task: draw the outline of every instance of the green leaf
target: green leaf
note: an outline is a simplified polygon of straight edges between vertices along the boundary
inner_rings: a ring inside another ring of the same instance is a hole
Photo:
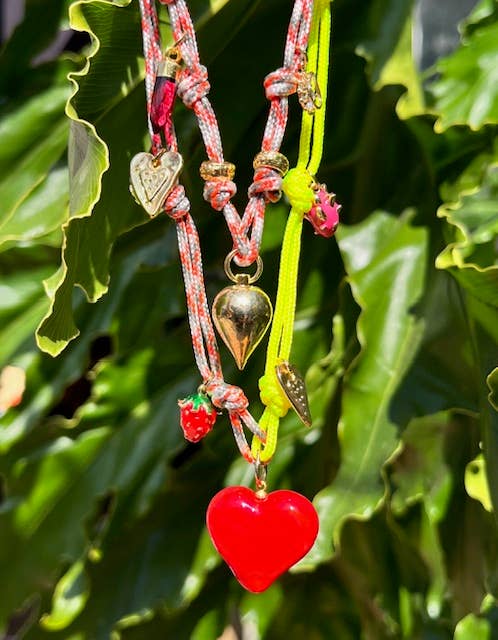
[[[439,116],[434,128],[438,132],[442,132],[453,125],[466,125],[476,131],[484,125],[498,123],[498,93],[496,79],[496,70],[498,66],[498,49],[496,45],[498,37],[498,21],[474,30],[463,42],[461,47],[448,57],[436,63],[436,70],[440,77],[429,86],[434,98],[434,110]]]
[[[368,69],[373,87],[377,91],[389,85],[403,85],[407,90],[397,103],[396,110],[399,117],[405,119],[424,112],[424,97],[419,75],[412,52],[413,12],[413,0],[405,0],[401,2],[393,0],[389,2],[374,2],[370,4],[368,20],[369,30],[369,37],[358,45],[356,52],[368,61]]]
[[[84,571],[84,562],[81,559],[73,564],[59,581],[54,590],[52,609],[50,614],[42,616],[40,623],[46,629],[50,631],[55,631],[65,629],[84,608],[88,597],[88,585]]]
[[[68,87],[55,87],[34,98],[21,109],[12,113],[0,125],[0,134],[5,141],[0,154],[0,167],[2,171],[0,183],[0,198],[2,202],[2,211],[0,215],[0,240],[9,239],[9,224],[22,224],[17,218],[16,209],[45,178],[51,169],[60,158],[67,144],[67,124],[63,117],[63,106],[69,94]],[[7,224],[7,235],[4,237],[4,229]]]
[[[1,227],[0,236],[0,245],[3,250],[11,247],[14,243],[31,244],[46,243],[52,245],[60,246],[61,240],[61,227],[67,217],[67,205],[69,200],[67,167],[54,167],[46,177],[26,198],[16,209],[15,214]],[[53,231],[58,232],[54,241]]]
[[[436,266],[441,269],[448,269],[457,279],[463,287],[479,300],[495,308],[498,308],[498,267],[495,263],[496,251],[494,245],[494,239],[498,230],[498,215],[495,204],[498,193],[498,164],[492,163],[486,167],[483,177],[473,188],[460,192],[457,201],[443,205],[438,212],[438,216],[445,218],[452,228],[454,239],[437,258]]]
[[[55,281],[51,283],[51,309],[37,330],[38,346],[52,355],[57,355],[78,333],[72,314],[72,292],[74,284],[80,284],[91,301],[97,301],[107,290],[110,249],[116,236],[144,219],[131,200],[127,188],[128,161],[133,149],[140,149],[142,132],[137,129],[135,137],[121,135],[130,119],[130,111],[125,109],[116,110],[116,105],[135,88],[140,79],[137,57],[140,36],[138,7],[126,9],[111,2],[88,3],[78,2],[71,6],[71,24],[75,29],[87,31],[94,39],[85,70],[72,76],[76,93],[68,105],[67,113],[72,120],[69,161],[71,193],[70,219],[66,226],[63,250],[62,266]],[[112,138],[121,144],[112,159],[114,170],[102,184],[102,176],[109,166],[109,151],[101,136],[107,139]],[[99,128],[98,134],[93,124],[83,119],[94,116]],[[114,55],[117,48],[121,55]]]
[[[9,359],[20,345],[31,336],[36,326],[46,309],[47,302],[44,296],[42,281],[52,269],[47,266],[23,271],[19,270],[11,274],[3,275],[0,290],[0,366],[7,364]]]
[[[487,620],[480,618],[473,614],[470,614],[459,622],[456,627],[454,636],[454,640],[491,640],[491,629]]]
[[[476,500],[478,500],[487,511],[492,512],[493,508],[491,501],[488,483],[486,473],[486,467],[484,459],[482,455],[480,455],[467,465],[467,468],[465,474],[465,487],[468,495]]]
[[[32,95],[29,86],[37,72],[30,67],[34,57],[48,47],[52,42],[59,29],[67,27],[67,10],[71,0],[53,0],[48,4],[42,0],[26,0],[24,10],[24,18],[14,31],[12,35],[0,52],[0,64],[2,68],[2,73],[0,77],[0,94],[6,97],[25,92]]]
[[[342,402],[342,415],[339,427],[339,437],[341,448],[341,464],[338,474],[331,485],[319,492],[314,502],[320,516],[321,526],[317,541],[304,566],[313,565],[330,557],[332,539],[337,544],[341,523],[349,516],[368,518],[382,502],[385,496],[381,475],[383,465],[397,448],[396,428],[389,418],[389,404],[403,376],[409,367],[418,347],[423,325],[408,312],[420,296],[423,288],[426,253],[426,235],[424,230],[411,227],[406,217],[397,220],[379,212],[360,225],[348,228],[342,227],[338,240],[353,294],[362,311],[356,327],[363,351],[346,374]]]
[[[497,412],[498,410],[498,368],[495,368],[489,375],[487,379],[487,383],[490,390],[488,398],[490,403]]]

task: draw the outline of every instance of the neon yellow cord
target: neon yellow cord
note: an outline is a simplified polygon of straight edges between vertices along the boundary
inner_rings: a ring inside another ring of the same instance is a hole
[[[252,454],[263,462],[268,462],[275,453],[280,418],[286,414],[291,405],[281,389],[276,376],[276,366],[289,358],[292,345],[303,215],[310,210],[314,201],[314,193],[311,187],[322,157],[325,122],[331,21],[330,0],[315,0],[308,49],[307,71],[315,73],[322,93],[322,107],[311,114],[303,110],[298,160],[296,167],[288,172],[283,181],[283,190],[292,205],[283,240],[280,263],[277,296],[273,321],[269,341],[264,375],[259,382],[261,400],[266,407],[260,421],[260,426],[267,434],[265,446],[256,436],[252,440]]]

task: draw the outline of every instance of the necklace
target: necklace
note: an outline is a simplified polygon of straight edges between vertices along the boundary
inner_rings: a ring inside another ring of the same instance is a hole
[[[279,151],[287,122],[289,94],[296,92],[305,114],[311,118],[322,103],[315,72],[308,63],[306,52],[310,35],[312,9],[315,4],[313,39],[318,40],[322,15],[327,8],[329,14],[329,1],[295,0],[284,53],[284,66],[266,77],[264,85],[270,108],[261,149],[253,161],[255,173],[244,215],[240,216],[230,200],[236,192],[234,165],[224,160],[221,138],[214,112],[207,96],[209,85],[207,70],[200,63],[195,33],[185,0],[161,0],[168,8],[175,44],[162,54],[154,0],[139,0],[142,16],[149,132],[151,137],[151,153],[141,152],[132,159],[130,170],[131,191],[152,218],[164,210],[176,223],[179,251],[185,285],[189,321],[195,358],[202,380],[197,393],[180,401],[181,425],[188,440],[197,442],[211,430],[216,419],[216,409],[227,410],[239,452],[255,467],[256,493],[245,487],[231,487],[219,492],[210,503],[207,514],[207,525],[214,544],[243,586],[252,591],[263,591],[283,572],[305,555],[315,540],[318,530],[318,517],[311,503],[303,496],[291,491],[266,492],[266,466],[275,451],[277,422],[291,405],[306,422],[310,423],[304,384],[296,369],[283,359],[272,371],[274,357],[268,359],[265,373],[267,392],[262,387],[262,398],[267,407],[260,426],[248,411],[248,401],[241,389],[224,381],[221,364],[205,291],[199,238],[190,211],[190,203],[178,179],[183,165],[172,121],[173,104],[176,93],[195,113],[208,158],[199,169],[204,182],[204,197],[214,209],[223,213],[234,244],[224,261],[226,275],[235,283],[218,293],[213,304],[213,322],[241,369],[262,338],[271,321],[272,309],[269,297],[253,284],[261,275],[262,263],[259,253],[266,203],[278,201],[283,188],[293,204],[293,211],[301,223],[305,213],[319,234],[326,235],[330,229],[330,210],[334,204],[322,185],[317,186],[307,169],[300,166],[288,173],[289,163]],[[273,342],[278,344],[276,358],[290,350],[291,337],[283,341],[281,333],[292,334],[293,310],[289,322],[282,324],[282,305],[289,302],[288,286],[284,295],[277,296],[277,334],[272,328]],[[245,549],[248,537],[266,538],[265,549],[254,566],[254,559],[247,563]],[[302,211],[294,205],[290,192],[292,183],[297,190],[311,193]],[[256,264],[255,274],[233,273],[232,261],[241,268]],[[294,251],[294,259],[284,258],[280,267],[292,263],[295,278],[300,251]],[[252,452],[244,433],[245,425],[254,435]],[[268,410],[277,420],[264,420]],[[288,533],[288,542],[282,546],[281,536]],[[274,389],[275,374],[279,389]]]

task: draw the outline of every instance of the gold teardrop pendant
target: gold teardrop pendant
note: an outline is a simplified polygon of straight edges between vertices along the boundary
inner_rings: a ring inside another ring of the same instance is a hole
[[[258,258],[258,268],[256,274],[252,277],[247,274],[233,275],[229,264],[235,252],[231,252],[225,261],[225,269],[228,276],[235,284],[227,287],[218,293],[213,302],[212,314],[215,326],[221,337],[232,354],[239,369],[243,370],[249,358],[265,334],[270,324],[273,312],[271,302],[267,294],[261,289],[251,284],[258,278],[262,270],[261,258]]]

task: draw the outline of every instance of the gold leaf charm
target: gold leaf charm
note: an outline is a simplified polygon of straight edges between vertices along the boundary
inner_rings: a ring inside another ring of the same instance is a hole
[[[297,87],[298,100],[302,108],[310,114],[321,108],[322,104],[322,98],[316,74],[312,72],[306,72],[304,71],[299,74],[299,79]]]
[[[165,200],[176,183],[183,164],[182,156],[178,152],[163,151],[156,156],[145,152],[138,153],[132,158],[130,166],[130,191],[135,199],[152,218],[160,212]]]
[[[276,375],[282,390],[300,419],[307,427],[311,427],[312,423],[307,394],[304,380],[302,376],[295,366],[285,361],[276,366]]]

